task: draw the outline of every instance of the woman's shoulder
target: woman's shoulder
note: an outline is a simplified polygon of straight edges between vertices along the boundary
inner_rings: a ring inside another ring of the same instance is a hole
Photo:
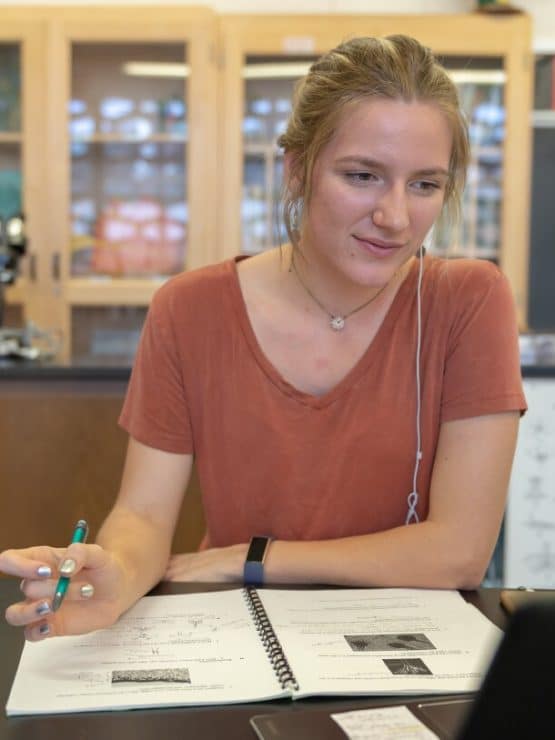
[[[426,269],[428,281],[435,291],[445,296],[467,295],[467,298],[487,295],[496,285],[507,284],[506,278],[498,266],[488,260],[482,259],[454,258],[450,259],[433,257],[427,259],[428,264]]]
[[[428,270],[437,281],[460,283],[465,281],[488,284],[495,281],[500,278],[503,274],[497,265],[490,261],[485,259],[471,258],[447,258],[432,256],[427,258],[428,264]]]
[[[516,320],[514,297],[508,279],[497,265],[482,259],[468,259],[462,258],[446,259],[430,258],[428,270],[428,281],[425,290],[429,307],[439,323],[446,327],[463,326],[476,321],[483,322],[486,315],[497,316],[508,322]]]
[[[200,310],[209,305],[214,306],[226,290],[227,286],[231,285],[236,275],[235,262],[232,258],[224,261],[183,272],[168,279],[156,292],[152,300],[152,305],[157,311],[172,310],[193,306]]]

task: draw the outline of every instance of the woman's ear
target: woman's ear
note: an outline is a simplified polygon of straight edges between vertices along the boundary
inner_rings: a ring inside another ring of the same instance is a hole
[[[284,167],[283,182],[289,192],[298,196],[302,188],[302,180],[301,173],[299,173],[299,158],[289,151],[284,153]]]

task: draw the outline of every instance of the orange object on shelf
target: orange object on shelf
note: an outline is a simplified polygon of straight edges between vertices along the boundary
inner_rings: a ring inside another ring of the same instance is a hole
[[[111,201],[104,209],[97,223],[95,234],[95,242],[91,259],[91,269],[93,273],[124,277],[133,277],[174,274],[183,270],[186,239],[186,225],[169,217],[161,203],[150,198],[131,201]]]

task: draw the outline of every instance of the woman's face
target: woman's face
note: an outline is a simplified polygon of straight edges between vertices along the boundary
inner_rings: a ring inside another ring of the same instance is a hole
[[[303,253],[319,271],[331,272],[352,284],[377,287],[384,285],[405,262],[416,253],[442,209],[447,182],[452,139],[448,121],[442,112],[432,104],[380,98],[357,103],[344,112],[334,136],[321,150],[314,167],[311,199],[305,211],[301,239]]]

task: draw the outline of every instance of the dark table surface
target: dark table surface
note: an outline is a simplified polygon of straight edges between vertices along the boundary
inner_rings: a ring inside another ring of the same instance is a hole
[[[86,365],[70,362],[59,362],[55,360],[39,360],[35,361],[5,358],[0,357],[0,380],[37,381],[55,380],[59,381],[70,380],[128,380],[131,372],[131,365],[103,364]]]
[[[100,362],[93,364],[76,363],[71,361],[63,362],[55,360],[25,360],[0,357],[0,380],[40,381],[53,380],[59,381],[70,380],[128,380],[131,372],[131,364],[107,364]],[[523,378],[555,378],[555,362],[548,360],[532,364],[522,363],[521,368]]]
[[[23,644],[22,632],[8,626],[3,619],[0,623],[0,701],[2,708],[0,719],[0,740],[113,740],[158,740],[188,738],[207,740],[213,738],[229,740],[255,740],[255,734],[248,722],[255,714],[267,714],[272,712],[317,710],[338,711],[400,703],[399,698],[319,699],[305,699],[296,701],[280,700],[251,704],[216,706],[87,713],[30,717],[6,717],[4,710]],[[481,589],[473,592],[462,592],[464,597],[476,606],[501,628],[506,626],[505,613],[499,605],[499,589]],[[161,594],[225,589],[238,586],[211,584],[162,584],[153,592]],[[21,598],[17,583],[13,579],[0,579],[0,611],[2,615],[9,604]],[[419,697],[411,697],[412,702]]]

